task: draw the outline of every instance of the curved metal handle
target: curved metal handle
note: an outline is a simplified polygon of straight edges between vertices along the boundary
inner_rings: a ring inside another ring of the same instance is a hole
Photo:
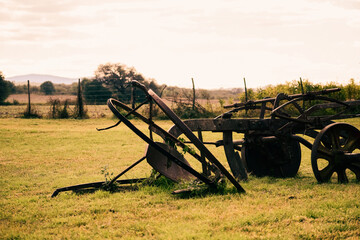
[[[131,83],[132,85],[140,89],[148,96],[149,96],[147,87],[143,84],[136,80],[132,80]]]

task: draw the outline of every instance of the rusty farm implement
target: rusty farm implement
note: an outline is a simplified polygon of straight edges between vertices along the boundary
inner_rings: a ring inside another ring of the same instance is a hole
[[[292,177],[297,174],[301,160],[300,143],[311,150],[311,163],[314,174],[318,182],[328,182],[336,173],[338,182],[345,183],[353,178],[360,182],[360,131],[350,124],[335,122],[333,120],[356,117],[360,114],[349,114],[345,111],[360,105],[360,101],[339,101],[326,95],[340,91],[338,88],[300,94],[288,95],[281,93],[273,98],[268,98],[225,106],[228,111],[213,119],[193,119],[182,121],[164,102],[157,94],[137,81],[131,83],[146,94],[146,100],[133,108],[115,99],[109,99],[107,103],[109,108],[120,121],[106,130],[123,123],[148,144],[145,155],[116,176],[109,182],[98,182],[76,185],[57,189],[52,196],[64,191],[94,188],[99,188],[116,183],[121,185],[144,181],[146,178],[117,180],[122,176],[145,159],[157,172],[174,181],[198,181],[215,188],[221,179],[227,178],[239,192],[246,192],[238,181],[247,179],[249,173],[258,176]],[[175,124],[169,130],[165,130],[153,121],[154,104]],[[230,171],[219,161],[206,145],[210,144],[219,147],[223,147]],[[178,149],[183,149],[202,165],[201,172],[192,167],[190,163],[179,153]],[[138,128],[127,118],[131,115],[147,123],[149,131],[145,133]],[[203,141],[203,132],[218,132],[222,134],[222,139],[212,142]],[[255,118],[242,118],[236,117],[237,112],[255,110],[259,115]],[[139,112],[139,108],[148,106],[147,116]],[[243,136],[239,139],[234,139],[234,135],[239,133]],[[162,141],[155,141],[154,134],[159,136]],[[330,109],[330,114],[321,115],[324,111]],[[179,136],[185,136],[188,141],[182,141]],[[314,139],[311,144],[310,139]]]

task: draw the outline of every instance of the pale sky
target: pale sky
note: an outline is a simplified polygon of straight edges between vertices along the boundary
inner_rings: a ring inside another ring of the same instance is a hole
[[[256,87],[296,80],[301,77],[315,83],[337,82],[346,84],[351,77],[360,83],[360,0],[254,0],[250,1],[240,0],[106,0],[99,1],[85,0],[0,0],[0,69],[6,77],[33,73],[75,78],[92,77],[99,64],[119,62],[134,67],[147,78],[154,78],[161,84],[184,87],[191,87],[192,76],[198,88],[224,88],[243,87],[243,76],[247,79],[247,87]]]

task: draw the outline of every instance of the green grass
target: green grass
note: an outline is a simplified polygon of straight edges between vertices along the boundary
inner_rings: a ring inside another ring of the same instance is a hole
[[[104,181],[104,175],[100,173],[104,166],[116,174],[144,155],[146,144],[123,125],[107,131],[97,132],[95,127],[105,127],[113,124],[115,120],[105,119],[75,120],[0,119],[0,239],[114,239],[118,238],[133,239],[273,239],[358,239],[360,235],[360,184],[354,182],[347,184],[318,184],[312,173],[310,162],[310,150],[303,148],[302,163],[297,177],[288,179],[262,178],[250,177],[249,181],[240,184],[246,189],[247,194],[237,194],[229,184],[224,192],[182,198],[170,194],[178,185],[143,186],[138,190],[119,191],[114,193],[99,190],[94,192],[84,193],[64,192],[53,198],[49,197],[56,188],[94,181]],[[151,168],[144,162],[126,174],[125,178],[150,176]],[[222,148],[211,147],[211,151],[227,166]],[[218,140],[221,135],[208,133],[203,136],[205,141]],[[346,120],[360,129],[360,119]],[[172,124],[167,121],[159,122],[167,130]],[[146,130],[146,125],[136,122],[140,129]]]

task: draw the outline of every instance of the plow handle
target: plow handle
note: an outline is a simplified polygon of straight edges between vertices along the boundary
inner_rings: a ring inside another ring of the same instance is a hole
[[[140,81],[132,80],[131,83],[132,85],[144,91],[144,93],[148,96],[149,96],[148,91],[145,85],[139,82]]]

